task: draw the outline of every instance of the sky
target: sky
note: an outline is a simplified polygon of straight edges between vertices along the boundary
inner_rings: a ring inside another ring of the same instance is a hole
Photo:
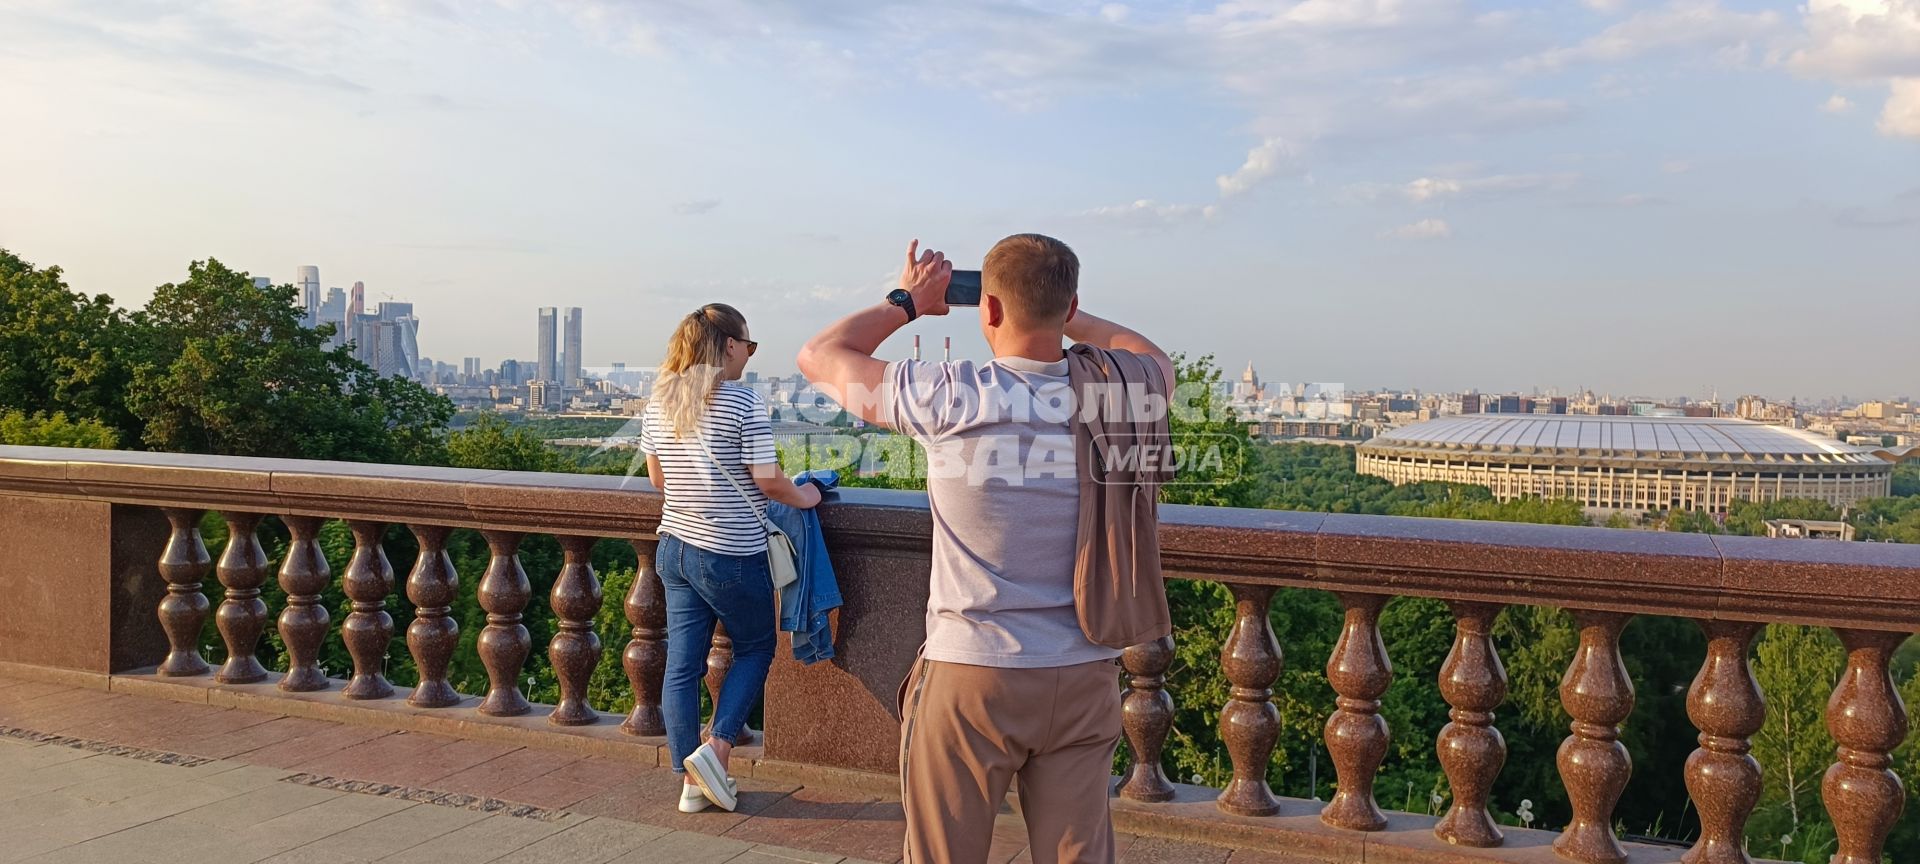
[[[586,364],[654,365],[676,320],[706,301],[738,305],[761,345],[754,369],[784,375],[802,341],[825,322],[884,295],[914,237],[971,267],[1000,236],[1034,230],[1065,239],[1081,256],[1083,307],[1137,326],[1171,350],[1215,355],[1234,377],[1251,360],[1266,380],[1449,390],[1591,389],[1620,395],[1920,396],[1920,0],[1577,0],[1540,4],[1462,0],[1251,0],[1151,3],[811,0],[0,0],[0,247],[65,271],[72,288],[134,306],[208,256],[284,284],[300,264],[318,265],[323,283],[417,304],[422,352],[438,360],[532,358],[538,306],[582,306]],[[986,357],[975,319],[967,315],[915,324],[882,349],[890,357],[953,335],[957,356]]]

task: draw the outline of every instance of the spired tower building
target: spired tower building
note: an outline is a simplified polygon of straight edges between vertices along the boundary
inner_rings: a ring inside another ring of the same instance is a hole
[[[320,280],[317,265],[299,265],[296,271],[296,283],[299,289],[299,297],[304,311],[303,324],[310,328],[318,325],[321,301],[320,296]]]
[[[1247,367],[1233,391],[1233,400],[1238,401],[1249,402],[1258,400],[1261,396],[1261,385],[1253,364],[1250,360]]]

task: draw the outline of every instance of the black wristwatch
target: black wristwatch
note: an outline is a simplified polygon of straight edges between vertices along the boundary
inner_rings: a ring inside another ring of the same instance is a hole
[[[905,289],[896,288],[887,294],[886,298],[887,302],[904,309],[910,322],[918,316],[913,301],[912,295]]]

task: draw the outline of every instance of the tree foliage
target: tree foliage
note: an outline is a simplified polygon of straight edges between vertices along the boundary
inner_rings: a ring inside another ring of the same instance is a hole
[[[193,453],[427,464],[444,463],[442,434],[453,413],[451,402],[408,380],[382,376],[352,356],[349,346],[328,347],[331,328],[309,329],[301,324],[292,285],[256,287],[249,276],[211,259],[191,264],[186,280],[160,286],[145,309],[131,316],[138,348],[126,402],[145,423],[140,439],[152,449]]]
[[[5,249],[0,249],[0,407],[31,413],[61,413],[76,422],[95,421],[118,431],[120,437],[138,439],[138,423],[125,404],[130,331],[125,316],[105,294],[90,298],[69,290],[58,267],[38,268]]]
[[[97,421],[88,419],[72,420],[63,412],[29,414],[18,410],[0,410],[0,444],[13,445],[113,449],[117,448],[118,438],[116,431]]]

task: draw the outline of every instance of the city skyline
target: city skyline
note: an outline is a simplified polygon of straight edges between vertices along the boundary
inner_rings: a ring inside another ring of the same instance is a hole
[[[805,336],[857,304],[878,301],[913,236],[972,265],[1000,235],[1034,229],[1064,238],[1081,253],[1088,310],[1145,325],[1172,350],[1216,354],[1230,372],[1248,357],[1291,378],[1441,389],[1593,388],[1645,394],[1896,395],[1920,391],[1915,271],[1920,208],[1920,1],[1591,0],[1552,8],[1467,0],[1150,4],[790,4],[444,4],[432,2],[256,5],[17,0],[0,5],[0,94],[27,135],[0,140],[10,196],[0,202],[0,244],[130,307],[207,256],[287,284],[304,261],[416,302],[436,357],[484,355],[524,339],[527,306],[594,307],[581,366],[655,362],[677,318],[709,300],[740,306],[764,346],[757,364],[783,374]],[[911,329],[975,359],[986,354],[971,320],[949,318]],[[882,349],[905,357],[905,336]]]

